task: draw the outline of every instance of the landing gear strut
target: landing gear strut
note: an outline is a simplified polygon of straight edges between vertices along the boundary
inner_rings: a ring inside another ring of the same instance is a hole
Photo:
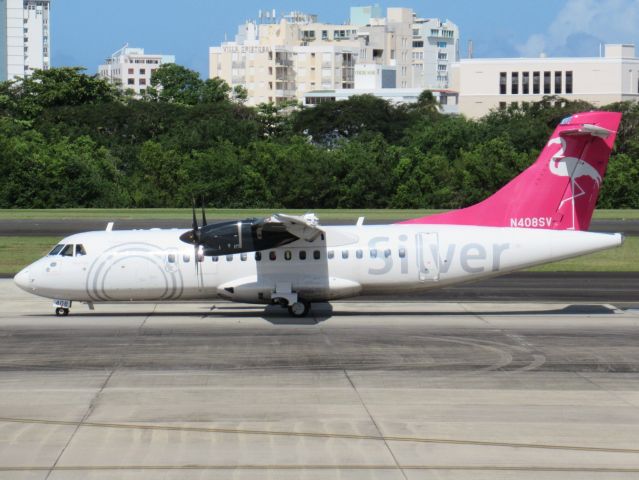
[[[288,311],[291,316],[299,318],[304,317],[309,313],[311,306],[309,302],[302,302],[298,301],[288,306]]]
[[[69,312],[69,310],[68,308],[58,307],[55,310],[56,317],[57,316],[68,316]]]

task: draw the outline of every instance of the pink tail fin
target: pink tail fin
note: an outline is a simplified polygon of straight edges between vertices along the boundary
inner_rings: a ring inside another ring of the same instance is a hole
[[[615,112],[588,112],[573,115],[563,120],[556,129],[535,163],[486,200],[467,208],[410,220],[400,223],[417,224],[448,224],[505,227],[538,228],[562,230],[588,230],[622,115]]]

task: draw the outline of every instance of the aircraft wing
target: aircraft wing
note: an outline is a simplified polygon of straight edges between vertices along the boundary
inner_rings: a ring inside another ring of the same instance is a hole
[[[312,241],[325,231],[318,227],[319,221],[317,217],[313,214],[308,214],[301,216],[297,216],[279,213],[266,218],[262,219],[258,227],[258,231],[263,232],[280,232],[285,231],[301,239],[308,241]]]

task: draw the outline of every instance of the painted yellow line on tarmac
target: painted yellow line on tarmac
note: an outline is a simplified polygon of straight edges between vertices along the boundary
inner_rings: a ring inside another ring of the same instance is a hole
[[[321,432],[299,432],[244,429],[220,428],[177,426],[90,422],[77,422],[56,420],[0,417],[0,423],[11,423],[36,424],[81,427],[165,431],[172,431],[202,433],[213,433],[247,435],[276,436],[363,440],[393,442],[420,443],[498,447],[594,452],[633,454],[639,455],[639,449],[565,445],[470,440],[398,436],[384,436]]]

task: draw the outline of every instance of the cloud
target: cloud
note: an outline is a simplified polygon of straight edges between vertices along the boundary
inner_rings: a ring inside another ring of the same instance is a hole
[[[600,53],[598,47],[600,43],[636,43],[639,39],[637,27],[639,23],[639,0],[568,0],[544,33],[533,34],[522,44],[516,45],[517,52],[523,57],[536,57],[543,53],[553,56],[596,56]]]

